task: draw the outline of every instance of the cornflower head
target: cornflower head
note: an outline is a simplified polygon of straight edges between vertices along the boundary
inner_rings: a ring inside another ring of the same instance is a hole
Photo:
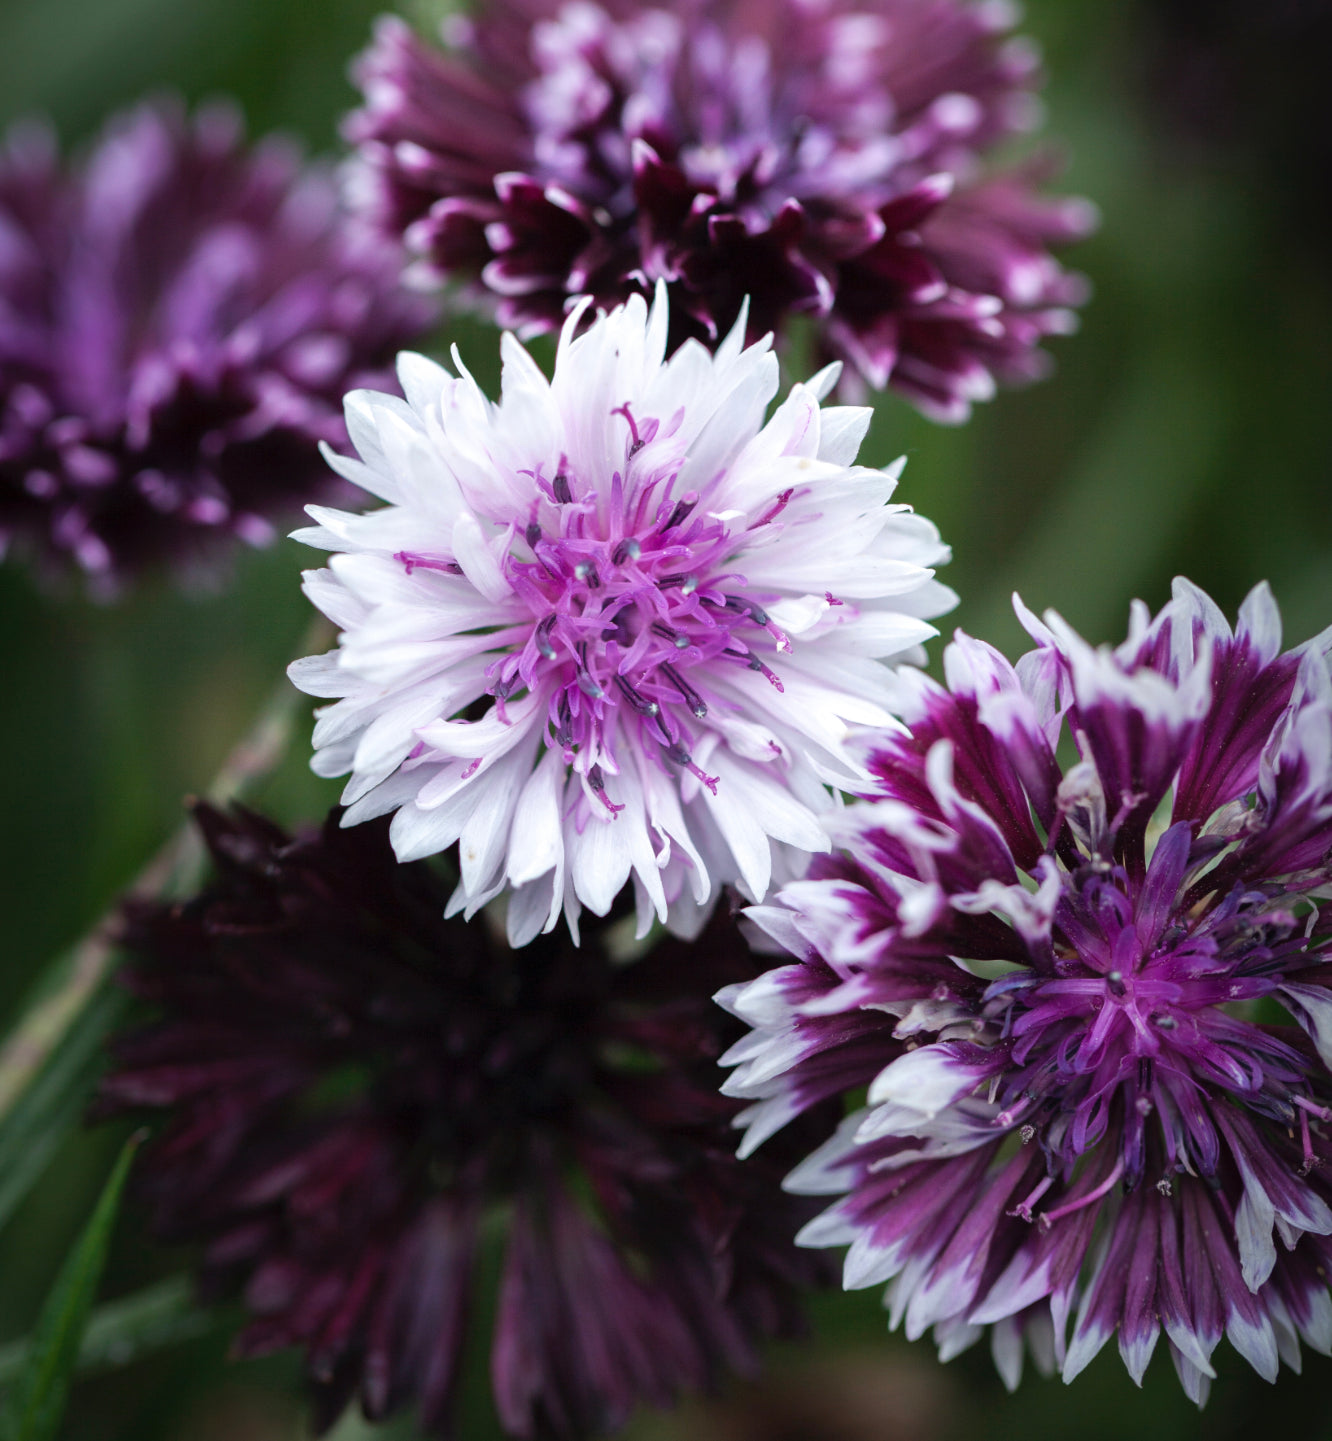
[[[112,118],[84,157],[62,166],[51,133],[34,123],[16,125],[0,148],[0,552],[12,544],[50,573],[82,576],[95,595],[113,595],[145,569],[167,564],[189,574],[237,540],[261,545],[274,537],[273,521],[332,491],[317,442],[346,445],[340,401],[349,386],[389,383],[392,355],[431,323],[435,305],[400,289],[400,249],[342,212],[331,176],[303,165],[292,146],[275,137],[247,147],[237,115],[223,106],[204,107],[190,117],[173,101],[157,101]]]
[[[345,126],[359,153],[358,203],[387,234],[405,235],[427,280],[455,280],[494,303],[502,322],[528,334],[559,327],[574,297],[587,293],[608,306],[665,278],[672,295],[671,349],[691,335],[717,345],[749,297],[751,336],[781,330],[792,316],[812,317],[825,358],[843,359],[858,388],[892,385],[935,419],[957,423],[1002,383],[1027,381],[1045,372],[1044,337],[1072,329],[1086,286],[1050,253],[1093,228],[1090,205],[1038,193],[1051,164],[1047,156],[1004,168],[985,163],[994,146],[1036,125],[1039,68],[1032,46],[1011,36],[1013,6],[964,0],[890,0],[865,8],[844,0],[664,4],[499,2],[472,22],[450,21],[451,49],[437,50],[396,19],[383,20],[356,71],[366,101]]]
[[[750,1098],[748,1148],[817,1101],[867,1085],[869,1102],[787,1180],[789,1189],[841,1197],[802,1234],[808,1245],[847,1244],[846,1285],[887,1283],[891,1318],[914,1339],[930,1327],[945,1358],[990,1331],[996,1364],[1015,1386],[1025,1350],[1070,1381],[1115,1333],[1127,1369],[1139,1382],[1162,1333],[1187,1394],[1205,1399],[1221,1334],[1268,1380],[1306,1344],[1332,1350],[1332,1186],[1325,1167],[1332,1156],[1332,932],[1321,905],[1332,879],[1332,694],[1325,636],[1283,654],[1279,616],[1265,585],[1246,599],[1234,634],[1209,598],[1183,581],[1155,621],[1138,605],[1124,645],[1096,651],[1052,613],[1045,624],[1019,609],[1038,646],[1013,667],[991,648],[960,633],[946,655],[946,688],[920,676],[903,711],[911,731],[872,743],[872,797],[846,811],[839,832],[846,851],[751,915],[799,959],[722,997],[755,1030],[730,1053],[729,1093]],[[1077,759],[1059,761],[1064,726]]]
[[[639,296],[580,330],[586,305],[566,321],[551,381],[511,336],[504,336],[502,398],[490,403],[454,354],[460,379],[418,356],[400,362],[407,402],[364,391],[348,399],[348,423],[362,460],[330,459],[343,474],[390,504],[363,516],[312,508],[318,526],[297,536],[336,552],[326,570],[307,573],[307,594],[342,630],[339,649],[295,663],[290,675],[303,690],[332,699],[314,729],[316,771],[349,776],[345,824],[393,811],[392,843],[403,861],[461,844],[460,904],[470,913],[507,889],[510,938],[518,945],[587,907],[602,915],[632,876],[643,931],[655,916],[685,933],[700,925],[720,883],[737,882],[754,901],[828,843],[822,817],[834,803],[827,784],[854,786],[862,772],[845,745],[851,723],[888,724],[895,683],[885,660],[912,656],[954,596],[931,577],[948,553],[931,524],[891,501],[898,475],[853,464],[870,412],[819,406],[835,370],[799,386],[765,423],[778,368],[767,340],[744,348],[742,319],[713,355],[695,341],[665,359],[669,308],[663,283],[650,310]]]

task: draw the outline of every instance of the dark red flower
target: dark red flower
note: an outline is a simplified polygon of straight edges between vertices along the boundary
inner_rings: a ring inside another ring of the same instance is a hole
[[[463,1340],[475,1323],[483,1246],[502,1253],[491,1358],[494,1397],[504,1428],[516,1436],[578,1437],[619,1426],[640,1403],[667,1404],[681,1388],[706,1387],[731,1368],[752,1368],[760,1339],[799,1329],[798,1291],[823,1273],[791,1240],[810,1209],[778,1188],[801,1143],[757,1165],[734,1157],[736,1103],[719,1096],[716,1059],[740,1030],[708,999],[719,984],[758,970],[730,921],[721,917],[692,946],[670,941],[633,964],[615,953],[624,928],[598,921],[579,951],[563,931],[513,952],[488,925],[442,917],[450,884],[428,863],[397,863],[382,823],[341,830],[336,811],[322,830],[293,840],[256,815],[200,810],[199,821],[218,870],[214,883],[186,905],[138,904],[128,913],[129,985],[163,1010],[159,1021],[120,1042],[98,1109],[165,1111],[167,1123],[143,1158],[138,1182],[161,1238],[205,1242],[201,1279],[206,1295],[242,1287],[252,1319],[238,1341],[242,1354],[303,1347],[320,1426],[329,1426],[355,1393],[371,1419],[415,1403],[428,1430],[449,1433]]]

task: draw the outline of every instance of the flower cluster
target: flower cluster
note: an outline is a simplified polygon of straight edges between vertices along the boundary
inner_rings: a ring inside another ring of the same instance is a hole
[[[720,918],[694,946],[670,943],[630,965],[616,952],[617,925],[598,926],[580,951],[566,935],[512,952],[483,925],[443,919],[444,877],[425,863],[398,865],[382,825],[288,836],[254,814],[198,813],[218,875],[209,888],[186,904],[136,903],[127,915],[128,983],[162,1010],[158,1021],[120,1041],[99,1108],[162,1111],[167,1123],[144,1155],[137,1180],[161,1238],[206,1242],[200,1275],[206,1295],[242,1288],[251,1319],[238,1344],[242,1355],[301,1346],[322,1430],[357,1396],[371,1420],[414,1404],[431,1433],[450,1435],[462,1354],[482,1287],[481,1249],[498,1239],[502,1256],[490,1359],[495,1402],[505,1430],[519,1437],[581,1437],[622,1424],[640,1402],[665,1404],[681,1389],[708,1386],[730,1369],[753,1369],[759,1339],[800,1329],[799,1293],[821,1280],[821,1265],[793,1245],[795,1228],[816,1209],[777,1186],[798,1148],[755,1164],[735,1159],[731,1123],[738,1106],[716,1093],[716,1059],[738,1028],[708,999],[717,984],[755,973],[731,920]]]
[[[247,150],[234,113],[216,106],[188,117],[165,101],[114,118],[84,161],[62,170],[50,133],[33,125],[14,127],[0,153],[0,552],[12,542],[51,569],[80,571],[104,595],[148,565],[190,565],[226,537],[258,544],[273,536],[271,521],[330,489],[315,442],[345,443],[340,399],[351,385],[384,383],[393,353],[428,324],[434,306],[399,289],[400,249],[340,214],[330,177],[302,169],[287,145],[271,140]]]
[[[1030,46],[1008,35],[1013,8],[993,0],[893,0],[863,9],[847,0],[638,6],[496,0],[473,25],[454,23],[455,50],[435,50],[396,19],[384,19],[356,71],[366,100],[346,126],[361,155],[360,201],[387,234],[405,235],[429,276],[461,279],[496,300],[500,321],[533,333],[558,327],[574,297],[588,293],[607,306],[664,278],[672,290],[671,348],[692,335],[714,344],[730,329],[748,296],[754,337],[800,314],[818,320],[821,347],[873,388],[891,384],[938,420],[964,421],[974,400],[1044,373],[1043,337],[1071,329],[1086,287],[1049,253],[1088,232],[1095,219],[1088,203],[1038,194],[1049,161],[986,172],[985,152],[1035,123],[1038,67]]]
[[[402,861],[461,845],[460,902],[470,913],[507,889],[510,940],[518,946],[585,906],[603,915],[632,875],[644,932],[655,915],[685,934],[700,926],[719,883],[738,882],[755,902],[828,842],[821,815],[833,804],[824,782],[853,787],[862,775],[845,746],[850,724],[889,725],[895,682],[883,660],[911,658],[954,598],[931,571],[949,555],[931,524],[890,501],[898,474],[853,465],[870,412],[819,406],[835,370],[796,387],[765,424],[779,378],[768,341],[743,348],[743,318],[713,355],[693,340],[665,360],[669,309],[663,284],[651,309],[637,296],[581,332],[582,307],[567,320],[550,382],[511,335],[505,337],[502,399],[491,404],[454,355],[461,379],[416,355],[401,359],[406,402],[368,391],[348,398],[348,424],[362,460],[330,459],[343,474],[390,504],[363,516],[311,507],[318,526],[297,536],[336,552],[328,569],[307,574],[307,594],[342,630],[338,650],[295,663],[290,675],[303,690],[334,700],[315,726],[315,768],[324,776],[349,773],[346,824],[396,810],[391,838]]]
[[[809,1246],[847,1244],[846,1285],[887,1282],[892,1321],[914,1338],[930,1327],[945,1358],[990,1330],[998,1368],[1015,1385],[1026,1346],[1040,1365],[1074,1377],[1115,1332],[1128,1371],[1140,1380],[1162,1332],[1187,1394],[1204,1399],[1221,1334],[1269,1380],[1307,1344],[1332,1351],[1332,1180],[1332,929],[1320,904],[1332,884],[1332,635],[1281,654],[1279,617],[1265,586],[1245,601],[1236,634],[1205,596],[1183,581],[1157,619],[1136,608],[1128,641],[1114,651],[1091,649],[1057,618],[1022,617],[1039,645],[1013,668],[989,647],[961,635],[946,654],[947,689],[919,676],[905,711],[911,734],[875,743],[873,798],[847,811],[839,828],[848,852],[751,915],[799,959],[721,997],[755,1028],[730,1054],[729,1094],[749,1098],[749,1148],[823,1098],[868,1086],[868,1104],[788,1178],[790,1189],[841,1197],[802,1234]],[[1062,767],[1057,754],[1065,722],[1079,759]]]

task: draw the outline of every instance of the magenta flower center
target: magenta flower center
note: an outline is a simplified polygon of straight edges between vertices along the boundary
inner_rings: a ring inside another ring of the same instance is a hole
[[[992,1061],[997,1070],[998,1126],[1021,1126],[1023,1142],[1039,1139],[1051,1166],[1051,1178],[1016,1211],[1031,1220],[1030,1208],[1061,1171],[1067,1176],[1099,1142],[1115,1136],[1113,1179],[1133,1186],[1146,1170],[1214,1175],[1221,1147],[1207,1098],[1217,1087],[1243,1098],[1245,1105],[1303,1128],[1307,1143],[1307,1112],[1323,1113],[1309,1098],[1304,1059],[1283,1041],[1254,1027],[1239,1011],[1273,993],[1285,950],[1300,943],[1295,919],[1288,909],[1266,910],[1265,898],[1236,893],[1200,919],[1193,920],[1178,901],[1162,924],[1140,893],[1136,920],[1132,883],[1117,869],[1083,881],[1071,876],[1056,916],[1053,975],[1013,972],[991,984],[985,1012],[997,1029]],[[1099,1191],[1081,1196],[1078,1206],[1092,1203]]]
[[[638,423],[625,406],[623,412],[630,429],[624,470],[611,473],[609,486],[595,489],[561,457],[552,474],[530,473],[539,497],[500,565],[513,592],[530,610],[534,624],[520,623],[497,630],[492,639],[503,652],[488,668],[488,691],[500,708],[527,693],[547,698],[548,742],[562,749],[608,810],[619,810],[605,793],[602,760],[614,766],[616,729],[635,735],[651,752],[689,771],[715,791],[715,782],[693,760],[694,733],[715,702],[706,674],[720,665],[759,671],[780,692],[784,685],[760,654],[790,650],[790,642],[747,589],[744,577],[725,568],[741,546],[726,523],[700,510],[697,492],[677,493],[678,466],[640,467],[638,455],[661,431],[656,418]],[[461,570],[457,563],[403,551],[396,556],[404,566]],[[751,529],[769,524],[784,511],[792,493],[786,490]]]

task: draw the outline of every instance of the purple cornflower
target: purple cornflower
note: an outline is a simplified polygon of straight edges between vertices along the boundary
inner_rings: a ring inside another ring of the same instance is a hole
[[[1009,4],[960,0],[887,0],[863,10],[847,0],[665,5],[498,0],[473,24],[451,21],[452,52],[436,51],[395,18],[382,20],[356,71],[366,100],[346,126],[362,157],[360,201],[388,234],[403,234],[435,280],[459,278],[496,299],[501,322],[529,334],[558,327],[573,297],[586,292],[607,306],[666,278],[672,291],[672,348],[691,335],[715,345],[750,298],[751,337],[780,329],[792,314],[814,317],[825,356],[846,360],[869,387],[891,384],[936,419],[957,423],[1000,382],[1024,382],[1045,373],[1042,338],[1072,329],[1086,285],[1058,265],[1049,250],[1087,234],[1095,219],[1087,202],[1038,195],[1047,161],[987,173],[982,158],[994,145],[1035,124],[1038,68],[1031,46],[1006,34],[1015,16]]]
[[[120,1040],[99,1110],[159,1110],[166,1123],[141,1161],[137,1184],[163,1240],[205,1242],[200,1278],[206,1297],[241,1288],[251,1320],[237,1342],[241,1355],[302,1347],[320,1429],[327,1428],[355,1395],[371,1420],[413,1405],[432,1434],[450,1435],[463,1348],[473,1344],[491,1258],[499,1271],[490,1359],[494,1399],[505,1431],[516,1436],[580,1437],[622,1424],[633,1410],[755,1366],[761,1339],[800,1331],[799,1293],[822,1278],[822,1266],[791,1239],[816,1208],[779,1190],[780,1176],[801,1149],[754,1164],[735,1159],[731,1126],[738,1105],[716,1094],[716,1059],[738,1029],[708,998],[719,982],[756,973],[732,922],[720,916],[695,946],[672,942],[629,964],[621,924],[596,925],[580,952],[565,933],[513,952],[486,925],[441,917],[450,884],[433,865],[397,863],[382,824],[340,830],[336,811],[323,829],[292,839],[253,813],[197,814],[218,872],[212,885],[186,904],[137,903],[127,916],[128,984],[162,1011],[149,1027]]]
[[[167,561],[186,567],[225,538],[260,544],[272,537],[271,521],[330,491],[316,442],[346,443],[340,399],[351,385],[385,382],[393,353],[427,325],[434,307],[398,288],[399,249],[340,214],[330,176],[302,169],[292,148],[275,138],[246,149],[236,115],[222,107],[205,108],[188,119],[177,104],[157,101],[114,118],[83,161],[62,169],[51,134],[33,123],[14,127],[0,151],[0,553],[12,542],[48,568],[82,570],[96,593],[110,594],[141,569]]]
[[[1332,879],[1332,632],[1282,655],[1278,613],[1265,585],[1244,602],[1236,635],[1206,596],[1183,580],[1156,621],[1135,606],[1129,639],[1116,650],[1093,650],[1052,613],[1046,626],[1020,611],[1038,646],[1013,668],[992,648],[960,634],[946,656],[948,688],[906,672],[908,736],[882,737],[871,760],[878,796],[845,813],[844,854],[751,915],[800,960],[722,998],[756,1030],[731,1051],[729,1093],[750,1098],[748,1149],[816,1101],[868,1085],[868,1104],[787,1180],[790,1190],[842,1196],[802,1234],[806,1245],[847,1244],[846,1286],[890,1281],[886,1302],[913,1339],[930,1326],[946,1359],[992,1328],[993,1355],[1007,1383],[1016,1385],[1026,1344],[1041,1367],[1075,1377],[1115,1332],[1127,1369],[1139,1381],[1162,1331],[1186,1392],[1203,1401],[1222,1333],[1265,1378],[1299,1359],[1299,1340],[1332,1351],[1332,1177],[1332,929],[1320,905]],[[1063,767],[1056,754],[1065,721],[1079,760]]]

